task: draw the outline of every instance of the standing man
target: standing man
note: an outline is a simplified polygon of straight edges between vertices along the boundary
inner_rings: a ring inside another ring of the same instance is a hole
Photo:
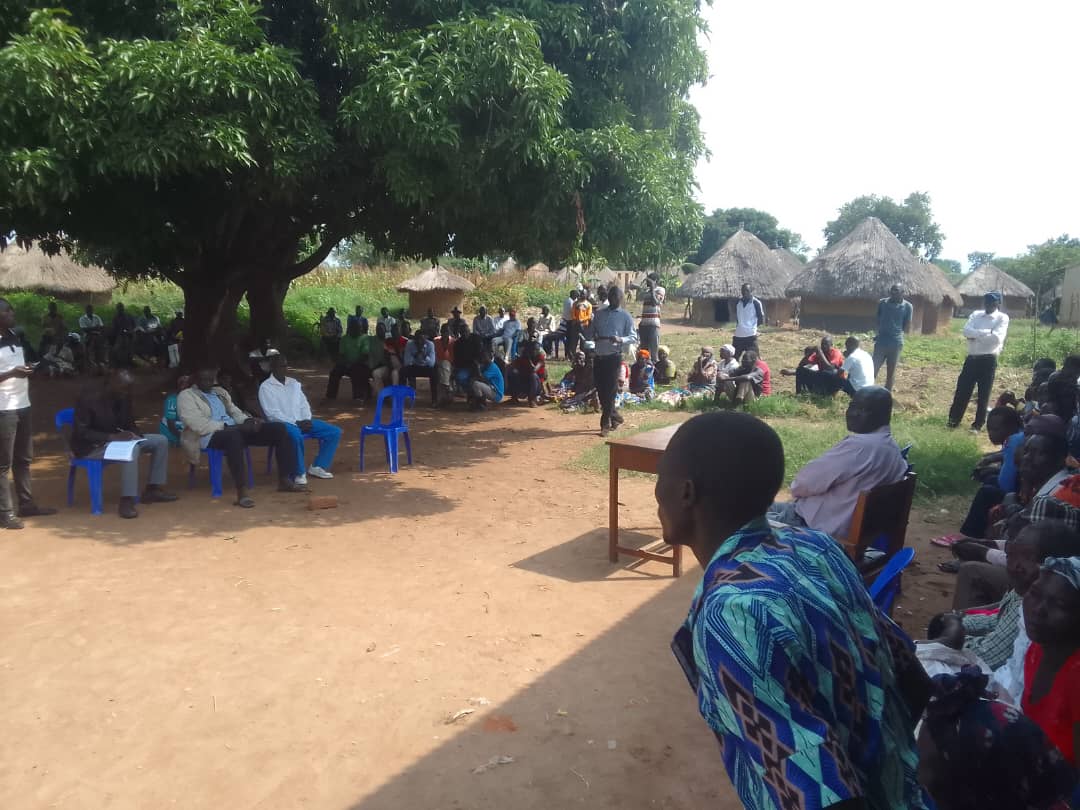
[[[334,308],[329,308],[320,322],[320,334],[323,347],[333,363],[337,363],[343,331],[341,322]]]
[[[0,529],[23,529],[22,517],[55,515],[55,509],[36,506],[32,496],[30,466],[33,458],[31,414],[28,379],[35,369],[26,363],[22,339],[15,329],[15,311],[7,300],[0,298]],[[9,474],[13,475],[17,503],[13,500]]]
[[[360,305],[356,305],[354,314],[347,317],[346,329],[354,324],[359,328],[359,334],[369,334],[369,325],[368,320],[363,314],[363,307]]]
[[[766,323],[766,319],[763,306],[760,300],[752,295],[752,289],[750,284],[743,284],[741,288],[741,297],[736,303],[736,326],[732,344],[735,350],[735,358],[739,359],[744,351],[751,350],[758,352],[757,341],[759,326]]]
[[[658,351],[661,327],[661,307],[666,299],[666,290],[660,283],[659,273],[653,272],[649,273],[641,287],[642,301],[642,311],[638,329],[641,343],[641,347],[649,351],[650,357],[655,358]]]
[[[76,457],[87,459],[103,459],[106,448],[111,441],[141,441],[131,461],[121,462],[121,496],[117,512],[121,518],[130,519],[138,517],[136,502],[139,492],[139,457],[143,454],[151,455],[151,468],[141,502],[147,504],[177,501],[177,496],[164,490],[167,479],[169,440],[159,433],[143,434],[137,428],[133,413],[131,392],[134,379],[127,369],[113,369],[107,378],[90,383],[79,395],[75,405],[71,450]]]
[[[278,354],[271,361],[271,376],[261,384],[259,391],[259,405],[269,421],[283,423],[295,447],[295,461],[294,480],[297,484],[306,485],[308,475],[322,479],[332,479],[331,466],[343,432],[340,428],[320,420],[313,419],[310,405],[299,382],[287,376],[287,362],[284,355]],[[318,440],[319,450],[311,466],[305,470],[305,436]],[[279,463],[284,463],[284,459],[279,459]]]
[[[984,295],[984,309],[975,311],[969,316],[962,333],[967,340],[967,356],[958,379],[952,405],[949,413],[947,425],[951,428],[957,427],[967,408],[974,388],[978,387],[975,417],[971,427],[973,432],[980,432],[985,422],[988,402],[996,372],[997,360],[1003,348],[1009,325],[1009,316],[999,310],[1002,295],[995,290]]]
[[[912,303],[904,299],[903,289],[900,284],[893,284],[888,297],[880,300],[877,311],[877,330],[874,343],[873,362],[875,383],[882,364],[887,366],[885,387],[891,391],[895,380],[895,373],[904,344],[904,336],[910,329],[913,311]]]
[[[717,412],[691,418],[675,433],[660,461],[656,494],[665,543],[689,546],[705,574],[672,648],[695,693],[700,713],[721,742],[721,758],[744,807],[756,810],[803,808],[818,810],[925,810],[929,805],[919,784],[915,725],[929,699],[930,683],[914,655],[912,642],[873,603],[853,563],[832,538],[815,530],[771,527],[764,514],[784,481],[784,451],[779,437],[768,425],[745,413]],[[727,459],[743,459],[747,463],[731,465]]]
[[[623,296],[621,289],[614,287],[608,293],[607,306],[597,312],[592,322],[592,332],[595,345],[594,376],[601,407],[601,436],[605,436],[624,422],[623,418],[615,412],[615,398],[622,361],[622,355],[628,345],[637,341],[633,318],[621,305]]]
[[[580,295],[579,290],[571,290],[567,300],[564,304],[563,314],[566,330],[565,353],[568,358],[572,358],[578,349],[581,341],[581,331],[580,322],[576,320],[574,314]]]

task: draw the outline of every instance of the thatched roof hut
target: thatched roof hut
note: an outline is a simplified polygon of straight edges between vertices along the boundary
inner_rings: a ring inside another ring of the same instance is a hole
[[[800,325],[837,332],[868,331],[876,328],[876,310],[878,301],[887,295],[892,284],[901,284],[914,309],[912,331],[932,332],[948,326],[942,317],[945,304],[952,304],[944,277],[911,253],[879,219],[870,216],[857,226],[853,231],[811,262],[785,288],[788,295],[802,297]]]
[[[1028,313],[1036,293],[1029,287],[992,264],[984,264],[967,275],[958,286],[959,293],[963,296],[963,309],[967,312],[982,308],[984,294],[989,291],[1000,291],[1003,297],[1003,307],[1006,312],[1021,316]]]
[[[775,248],[771,251],[776,257],[785,273],[786,277],[786,281],[790,281],[796,275],[804,269],[805,263],[789,250],[782,248]]]
[[[550,269],[548,265],[542,262],[538,262],[528,267],[525,274],[530,275],[545,276],[550,273]]]
[[[117,283],[102,267],[77,264],[65,251],[53,256],[46,255],[35,243],[29,250],[13,243],[0,251],[0,290],[23,290],[40,292],[60,299],[83,303],[103,303],[108,301]]]
[[[473,290],[474,286],[468,279],[450,272],[439,266],[434,266],[420,274],[401,283],[396,289],[400,292],[407,292],[409,296],[409,314],[413,317],[423,317],[430,307],[438,317],[446,317],[454,307],[461,307],[464,297],[464,293]]]
[[[735,317],[735,304],[740,297],[742,284],[750,283],[754,294],[763,304],[769,322],[785,321],[790,318],[792,309],[791,301],[784,288],[790,277],[790,272],[780,258],[759,239],[748,231],[739,230],[727,242],[679,287],[675,296],[693,299],[692,323],[703,326],[731,323]]]

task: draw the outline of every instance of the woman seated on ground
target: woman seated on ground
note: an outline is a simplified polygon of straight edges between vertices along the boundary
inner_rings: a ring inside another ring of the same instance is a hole
[[[177,406],[178,394],[190,386],[191,380],[188,375],[181,375],[177,380],[176,391],[167,395],[164,404],[162,418],[159,425],[159,433],[165,436],[171,446],[180,447],[180,441],[184,428],[183,423],[179,420]]]
[[[740,361],[735,358],[735,350],[732,344],[726,344],[720,347],[719,354],[719,359],[717,363],[718,375],[718,379],[726,378],[734,374],[740,365]]]
[[[692,387],[705,388],[714,388],[716,383],[718,368],[714,355],[714,349],[710,346],[702,346],[700,355],[695,361],[687,377],[687,384]]]
[[[543,390],[543,382],[540,375],[542,371],[546,377],[543,353],[538,342],[532,341],[523,344],[520,351],[509,368],[508,382],[510,401],[515,404],[519,398],[527,399],[529,406],[534,408],[540,401]]]
[[[973,473],[974,478],[983,482],[973,499],[967,515],[960,528],[960,534],[948,536],[950,542],[956,542],[964,538],[985,538],[988,534],[991,510],[1003,501],[1006,495],[1017,492],[1019,484],[1016,456],[1026,437],[1020,415],[1015,409],[1006,406],[993,409],[988,416],[986,423],[989,438],[992,444],[1003,447],[1002,451],[989,454],[979,461]],[[938,545],[947,545],[946,538],[939,538]]]
[[[1024,713],[1038,724],[1075,770],[1078,764],[1076,743],[1080,730],[1080,557],[1052,558],[1046,561],[1038,578],[1025,595],[1023,610],[1026,627],[1031,643],[1025,658],[1022,706]]]
[[[652,362],[649,351],[641,348],[637,353],[636,361],[630,368],[629,391],[635,395],[650,398],[654,390],[654,378],[655,368]]]
[[[918,738],[919,762],[919,780],[940,810],[1066,810],[1077,783],[1076,773],[1038,724],[1006,704],[989,699],[986,691],[988,678],[974,667],[955,675],[943,675],[933,679],[933,691]]]
[[[677,373],[677,369],[674,363],[670,358],[670,351],[668,346],[664,345],[659,345],[657,351],[657,355],[655,367],[654,378],[655,383],[659,385],[669,385],[676,383]]]
[[[572,368],[564,377],[560,386],[564,395],[561,407],[569,410],[580,406],[599,408],[599,401],[594,380],[592,355],[578,350],[575,355]]]

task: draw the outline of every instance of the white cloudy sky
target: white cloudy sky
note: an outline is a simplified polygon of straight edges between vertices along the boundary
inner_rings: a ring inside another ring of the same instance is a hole
[[[936,217],[947,237],[942,257],[963,260],[969,251],[988,250],[1004,256],[1024,251],[1026,245],[1068,232],[1080,236],[1080,100],[1076,37],[1080,27],[1080,1],[1055,0],[911,0],[887,3],[876,0],[718,0],[708,11],[711,82],[693,93],[712,158],[698,169],[699,199],[707,209],[747,205],[769,211],[816,249],[822,245],[821,228],[843,202],[861,194],[876,193],[901,199],[913,190],[930,192]]]

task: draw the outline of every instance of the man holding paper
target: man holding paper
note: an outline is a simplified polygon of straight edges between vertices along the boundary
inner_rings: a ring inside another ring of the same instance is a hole
[[[121,466],[121,496],[118,509],[120,517],[130,519],[137,517],[136,500],[139,484],[139,459],[142,454],[151,455],[151,467],[146,488],[141,497],[142,504],[176,501],[177,496],[166,491],[169,443],[161,434],[143,434],[138,431],[132,412],[131,391],[134,378],[126,369],[113,369],[105,380],[92,382],[80,393],[74,411],[74,423],[71,445],[72,452],[79,458],[100,459],[119,462]]]

